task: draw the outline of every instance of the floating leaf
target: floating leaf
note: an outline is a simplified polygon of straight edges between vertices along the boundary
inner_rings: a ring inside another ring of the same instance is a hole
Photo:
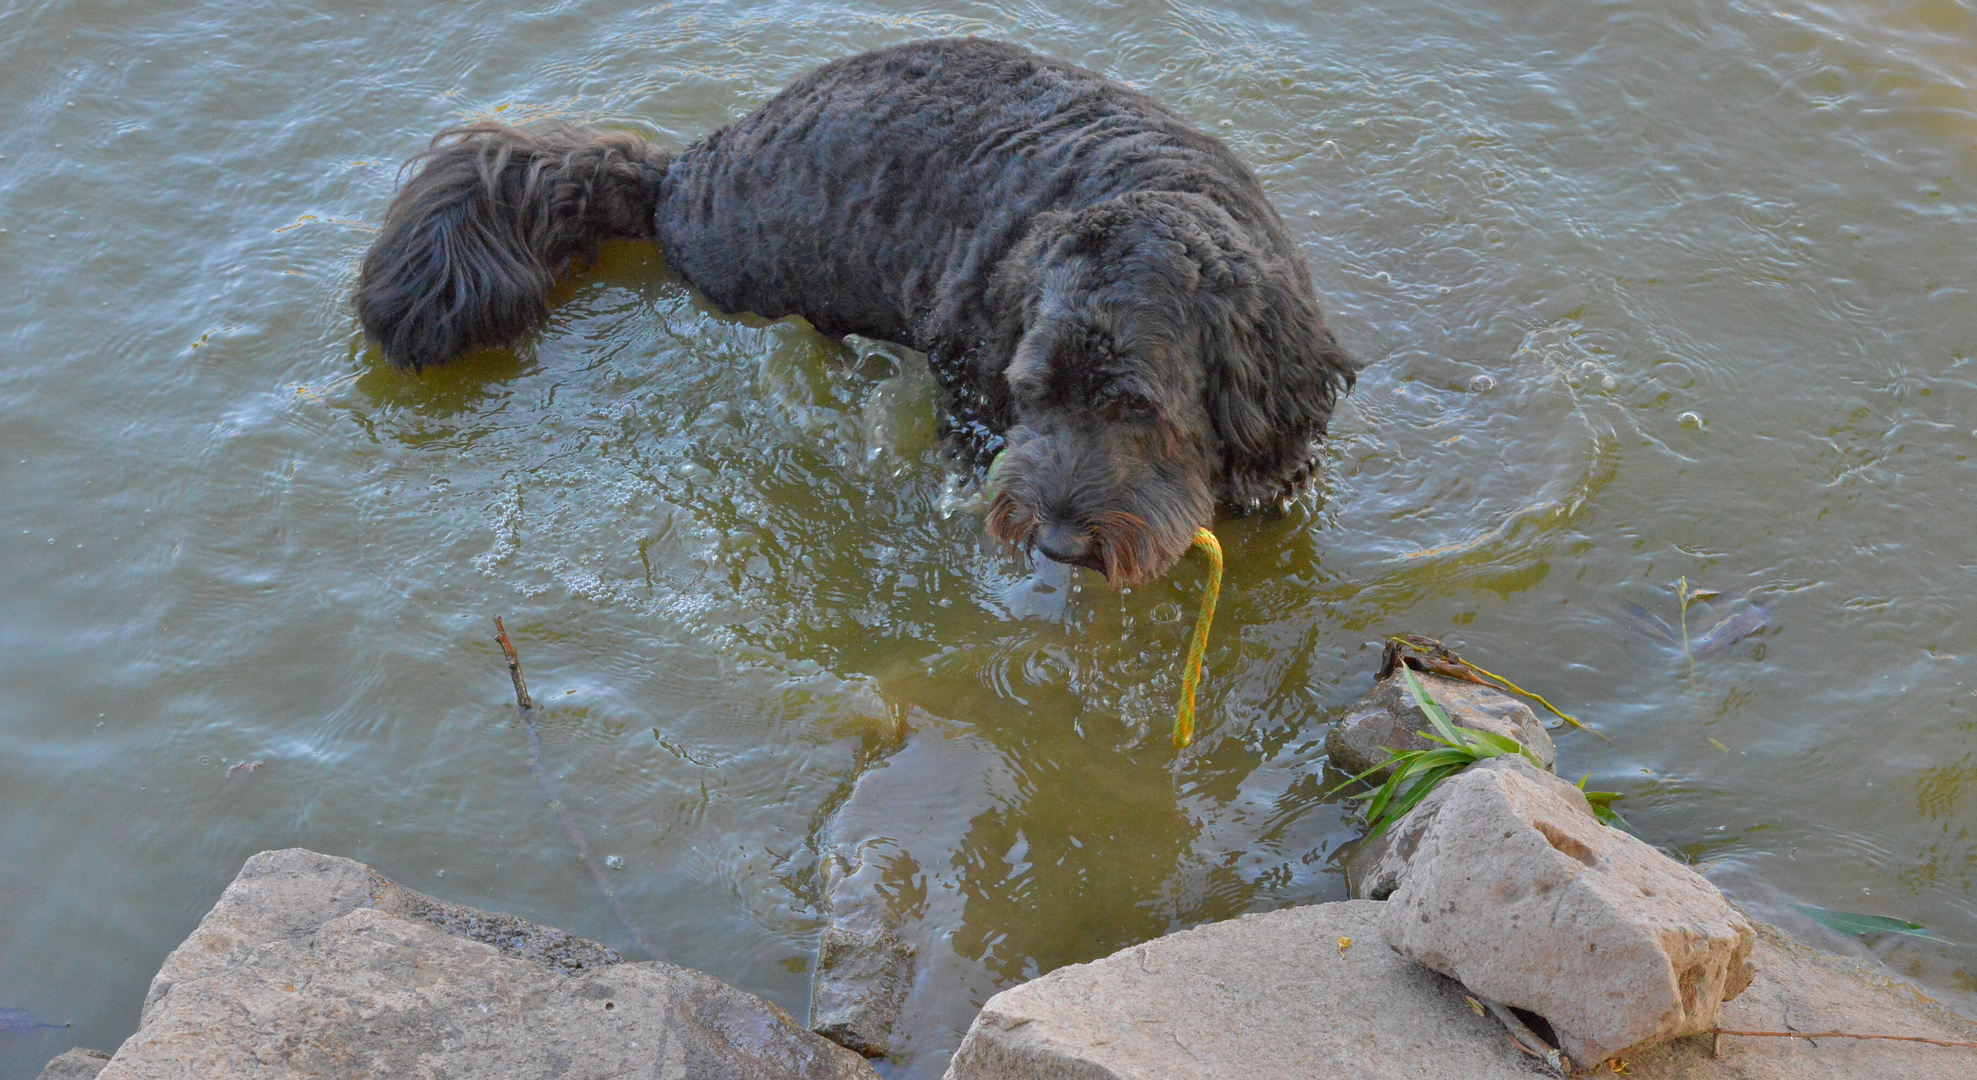
[[[1840,912],[1815,906],[1791,903],[1795,909],[1834,930],[1851,935],[1865,937],[1881,934],[1895,934],[1939,941],[1949,941],[1940,935],[1918,924],[1889,917]]]
[[[1708,738],[1708,743],[1720,751],[1728,752],[1728,748],[1721,742],[1713,738]]]

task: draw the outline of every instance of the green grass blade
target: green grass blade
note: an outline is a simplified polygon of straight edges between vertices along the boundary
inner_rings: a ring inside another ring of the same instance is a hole
[[[1367,820],[1375,826],[1369,834],[1369,839],[1382,833],[1389,824],[1402,818],[1413,809],[1444,780],[1460,770],[1461,766],[1446,766],[1425,776],[1391,804],[1384,814],[1376,819],[1370,816]]]
[[[1471,744],[1453,742],[1435,733],[1425,731],[1416,733],[1422,738],[1460,752],[1473,752],[1474,748]]]
[[[1456,771],[1473,760],[1466,752],[1451,750],[1411,751],[1404,764],[1399,765],[1373,796],[1366,809],[1366,820],[1376,823],[1391,814],[1389,807],[1401,793],[1404,786],[1438,770]]]
[[[1373,794],[1366,807],[1365,814],[1368,822],[1378,820],[1397,792],[1402,782],[1404,767],[1398,767]]]
[[[1623,797],[1620,793],[1595,791],[1585,793],[1589,806],[1596,818],[1604,824],[1611,825],[1622,820],[1612,804]]]
[[[1521,753],[1528,749],[1516,739],[1498,733],[1469,728],[1460,729],[1479,743],[1495,751],[1489,756],[1497,756]]]
[[[1351,784],[1364,780],[1374,774],[1405,760],[1423,751],[1413,751],[1405,753],[1397,753],[1389,748],[1380,747],[1390,755],[1388,759],[1354,776],[1348,778],[1326,792],[1322,798],[1327,798]]]
[[[1435,702],[1419,679],[1406,664],[1402,662],[1400,669],[1410,694],[1418,708],[1425,714],[1443,740],[1458,746],[1467,745],[1467,741],[1439,705]]]
[[[1373,795],[1364,812],[1366,820],[1372,822],[1383,820],[1387,806],[1391,803],[1398,788],[1398,783],[1392,778]]]

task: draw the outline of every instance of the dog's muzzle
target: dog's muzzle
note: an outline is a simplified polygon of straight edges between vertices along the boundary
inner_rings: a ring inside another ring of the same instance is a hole
[[[1034,535],[1033,544],[1038,552],[1055,562],[1105,572],[1106,566],[1096,548],[1093,535],[1086,529],[1055,524],[1046,524],[1039,527]]]

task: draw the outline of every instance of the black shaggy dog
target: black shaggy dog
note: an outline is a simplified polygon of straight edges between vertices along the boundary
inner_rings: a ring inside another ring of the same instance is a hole
[[[901,45],[826,64],[754,112],[675,156],[632,135],[555,124],[520,129],[486,122],[441,133],[390,207],[382,232],[363,263],[355,300],[363,324],[396,366],[416,370],[478,347],[510,344],[543,326],[553,282],[611,238],[656,239],[670,265],[720,307],[775,318],[796,313],[824,334],[885,338],[927,353],[942,390],[942,428],[964,465],[979,471],[994,459],[989,533],[1008,544],[1103,572],[1115,588],[1139,583],[1169,570],[1219,505],[1239,512],[1286,500],[1307,483],[1336,397],[1351,387],[1356,367],[1324,326],[1305,263],[1251,174],[1225,146],[1142,94],[1088,71],[991,40],[945,39]]]

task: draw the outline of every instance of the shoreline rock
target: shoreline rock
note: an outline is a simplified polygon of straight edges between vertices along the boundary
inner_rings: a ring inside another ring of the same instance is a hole
[[[1496,1023],[1472,1013],[1451,981],[1400,958],[1381,939],[1379,902],[1345,901],[1241,917],[1172,934],[1085,964],[1062,968],[990,998],[952,1059],[944,1080],[1353,1080],[1402,1076],[1424,1080],[1530,1080],[1527,1059],[1506,1044]]]
[[[37,1080],[95,1080],[111,1059],[111,1055],[100,1051],[77,1047],[64,1052],[50,1061],[38,1075]]]
[[[1535,1060],[1511,1048],[1500,1025],[1475,1013],[1459,983],[1399,958],[1384,940],[1384,903],[1342,901],[1243,917],[1172,934],[1087,964],[1068,966],[991,997],[956,1053],[944,1080],[1368,1080],[1395,1076],[1431,1080],[1527,1080],[1547,1073]],[[1753,952],[1757,975],[1742,995],[1722,1008],[1721,1026],[1744,1030],[1850,1030],[1960,1041],[1977,1039],[1977,1022],[1947,1009],[1912,986],[1855,960],[1824,954],[1758,924]],[[1630,1080],[1855,1080],[1925,1076],[1935,1080],[1977,1080],[1977,1050],[1880,1041],[1724,1038],[1714,1050],[1707,1036],[1675,1040],[1625,1058]],[[1595,1075],[1614,1075],[1597,1061]]]
[[[1386,861],[1403,863],[1382,914],[1386,939],[1401,956],[1461,981],[1479,996],[1536,1014],[1548,1021],[1565,1053],[1582,1066],[1634,1052],[1637,1048],[1715,1028],[1722,1004],[1740,994],[1752,979],[1753,928],[1707,880],[1636,838],[1598,822],[1579,789],[1513,755],[1481,762],[1444,781],[1423,823],[1418,806]]]
[[[361,863],[298,849],[256,854],[153,981],[138,1029],[101,1068],[100,1080],[425,1076],[602,1078],[634,1075],[673,1080],[873,1080],[877,1075],[859,1055],[798,1027],[781,1008],[697,971],[659,962],[632,962],[603,945],[519,919],[442,901],[398,885]]]
[[[859,1055],[799,1028],[780,1008],[689,969],[625,959],[606,947],[548,927],[427,897],[352,861],[294,849],[257,855],[155,979],[140,1028],[113,1056],[75,1048],[50,1061],[41,1080],[135,1080],[432,1075],[497,1078],[654,1076],[666,1080],[873,1080],[877,1075]],[[946,1080],[1345,1080],[1396,1075],[1441,1080],[1508,1080],[1543,1074],[1471,1000],[1463,984],[1405,959],[1388,943],[1393,902],[1354,900],[1257,914],[1182,931],[1043,976],[990,998],[950,1062]],[[1875,965],[1818,951],[1757,923],[1750,957],[1757,971],[1742,994],[1721,1007],[1720,1027],[1747,1030],[1845,1031],[1977,1041],[1977,1024]],[[1727,1037],[1679,1039],[1626,1055],[1626,1074],[1639,1080],[1836,1080],[1904,1076],[1977,1080],[1977,1051],[1898,1042]]]
[[[1351,705],[1327,733],[1325,747],[1333,768],[1347,775],[1357,775],[1382,764],[1388,757],[1387,749],[1402,752],[1437,746],[1419,735],[1430,723],[1415,704],[1398,671],[1375,684],[1374,689]],[[1504,691],[1430,673],[1415,673],[1431,696],[1457,725],[1504,735],[1524,744],[1545,768],[1554,767],[1556,750],[1543,723],[1528,705]],[[1380,770],[1367,777],[1373,783],[1383,782],[1389,770]]]

